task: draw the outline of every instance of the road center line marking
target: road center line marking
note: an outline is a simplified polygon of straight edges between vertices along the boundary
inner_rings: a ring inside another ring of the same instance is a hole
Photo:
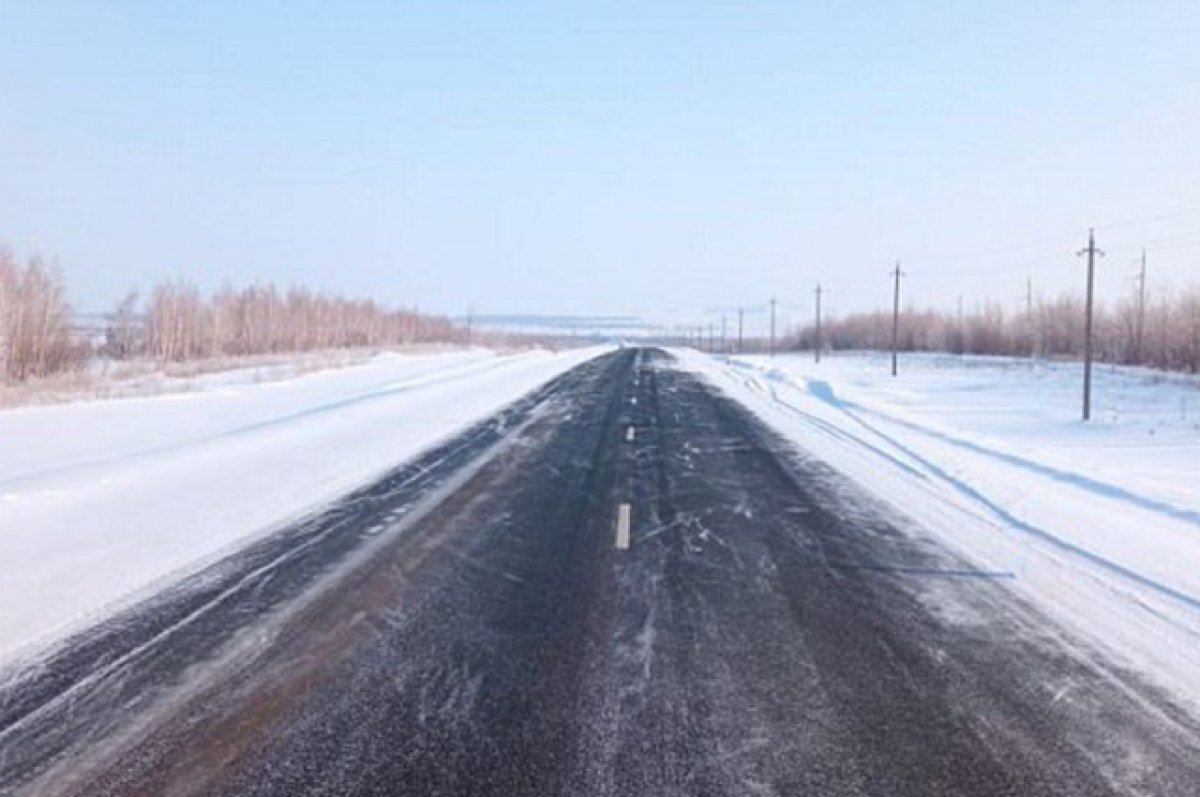
[[[630,533],[631,507],[629,503],[620,503],[618,510],[617,528],[615,546],[618,550],[627,550],[630,546]]]
[[[636,405],[637,403],[637,397],[635,396],[636,397],[631,397],[630,402],[631,400],[631,404]]]
[[[635,428],[632,426],[628,426],[626,434],[626,441],[630,442],[634,441],[635,437]]]

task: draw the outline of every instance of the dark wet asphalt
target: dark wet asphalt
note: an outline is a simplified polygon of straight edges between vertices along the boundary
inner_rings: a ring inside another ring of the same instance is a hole
[[[0,690],[0,794],[159,795],[1013,795],[1200,794],[1200,731],[1195,720],[1132,673],[1122,671],[1015,597],[1010,583],[979,572],[896,520],[827,468],[784,445],[740,408],[650,350],[624,350],[584,365],[505,412],[312,518],[276,534],[80,638]],[[632,548],[615,549],[617,506],[632,504]]]

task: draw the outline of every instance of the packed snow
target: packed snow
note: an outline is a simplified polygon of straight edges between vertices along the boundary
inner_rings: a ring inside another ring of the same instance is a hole
[[[982,572],[999,573],[1065,623],[1108,650],[1121,663],[1135,666],[1191,701],[1200,702],[1200,379],[1111,366],[1096,369],[1092,422],[1080,421],[1081,366],[1071,364],[929,355],[902,357],[898,377],[891,377],[888,358],[877,354],[841,355],[815,363],[810,355],[718,359],[687,350],[678,352],[685,364],[748,406],[800,448],[837,469],[978,564]]]
[[[364,364],[265,384],[248,371],[193,379],[192,392],[158,397],[88,402],[0,411],[0,663],[28,654],[222,555],[251,539],[346,493],[597,354],[596,349],[556,353],[536,351],[504,355],[476,350],[422,355],[384,354]]]

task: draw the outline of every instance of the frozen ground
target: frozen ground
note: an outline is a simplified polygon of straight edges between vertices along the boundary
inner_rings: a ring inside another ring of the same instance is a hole
[[[1096,375],[1093,422],[1079,421],[1080,368],[1074,365],[942,356],[905,357],[899,378],[890,377],[886,356],[840,355],[815,364],[809,355],[719,359],[683,350],[685,363],[749,406],[799,446],[848,475],[985,568],[1005,576],[1071,626],[1196,704],[1200,704],[1200,379],[1104,366]]]
[[[252,370],[193,379],[192,392],[176,395],[0,411],[0,664],[30,652],[228,551],[231,547],[343,494],[597,353],[593,349],[555,354],[539,351],[502,356],[479,350],[425,355],[382,355],[363,365],[262,384]]]

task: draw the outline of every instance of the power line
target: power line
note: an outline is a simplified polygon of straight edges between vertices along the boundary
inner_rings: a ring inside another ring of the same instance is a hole
[[[1093,229],[1109,230],[1118,228],[1181,218],[1187,218],[1200,215],[1200,207],[1146,217],[1128,219],[1096,225]]]
[[[1061,243],[1064,239],[1062,235],[1047,235],[1039,237],[979,246],[966,250],[945,254],[919,254],[915,257],[922,262],[935,263],[960,260],[981,255],[1007,254],[1011,252],[1034,248],[1043,245]],[[1200,206],[1188,209],[1161,213],[1148,216],[1122,219],[1093,225],[1092,229],[1101,230],[1121,229],[1138,225],[1200,216]],[[909,260],[913,259],[913,255],[909,254]]]

